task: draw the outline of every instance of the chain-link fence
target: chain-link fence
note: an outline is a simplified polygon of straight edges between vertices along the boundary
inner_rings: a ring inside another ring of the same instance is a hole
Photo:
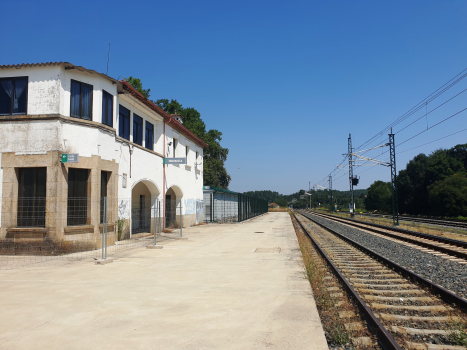
[[[157,241],[169,239],[163,235],[162,211],[162,203],[155,201],[124,199],[110,199],[91,200],[87,198],[69,198],[60,205],[60,202],[48,203],[46,198],[21,198],[17,200],[16,210],[11,210],[12,215],[16,215],[16,227],[6,228],[6,236],[0,240],[0,269],[10,269],[44,263],[60,263],[90,258],[101,259],[106,248],[108,257],[122,256],[134,249],[154,243],[154,232],[157,231]]]
[[[204,210],[204,221],[208,222],[227,223],[240,222],[268,212],[268,204],[266,200],[263,200],[239,193],[214,187],[205,186],[203,202],[205,207]]]

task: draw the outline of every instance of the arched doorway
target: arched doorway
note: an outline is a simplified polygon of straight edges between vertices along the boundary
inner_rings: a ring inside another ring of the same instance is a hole
[[[180,204],[183,194],[179,187],[174,185],[169,188],[166,193],[165,202],[165,227],[178,227],[180,223]],[[178,215],[178,220],[176,219]]]
[[[134,185],[132,189],[131,231],[132,235],[137,234],[151,233],[151,226],[152,222],[151,217],[154,216],[154,206],[158,199],[160,193],[156,185],[151,180],[141,180]]]

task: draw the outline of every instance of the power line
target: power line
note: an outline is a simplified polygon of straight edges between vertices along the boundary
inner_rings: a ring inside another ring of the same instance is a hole
[[[464,108],[464,109],[446,118],[432,126],[426,129],[411,137],[402,142],[397,146],[399,146],[403,144],[429,130],[450,119],[459,114],[467,110],[467,108]]]
[[[398,152],[400,155],[400,153],[404,153],[411,150],[427,145],[435,142],[449,137],[462,132],[467,131],[467,127],[466,129],[461,130],[451,134],[437,139],[423,144],[406,150]]]
[[[404,130],[416,122],[425,117],[439,108],[452,100],[457,97],[464,92],[467,91],[467,89],[465,89],[459,93],[448,100],[439,105],[433,109],[432,110],[411,123],[395,133],[396,134]]]
[[[390,130],[391,127],[393,127],[406,119],[422,108],[427,103],[432,101],[448,90],[459,82],[467,76],[467,68],[461,72],[447,82],[413,107],[402,115],[389,125],[358,147],[355,149],[360,149],[364,147],[378,137],[384,133]]]
[[[364,147],[372,144],[385,133],[395,126],[406,120],[424,107],[426,108],[428,104],[440,96],[458,83],[466,77],[467,77],[467,68],[466,68],[418,103],[406,112],[375,135],[359,146],[353,149],[356,151],[360,150]],[[396,132],[396,134],[406,129],[421,119],[454,99],[464,93],[467,89],[465,89],[442,103],[411,123]],[[344,169],[339,169],[339,166],[343,164],[347,159],[347,155],[345,155],[342,160],[337,169],[335,168],[317,184],[323,184],[328,181],[328,177],[334,175],[335,181],[337,181],[348,173],[347,172],[336,178],[336,176]],[[418,133],[410,137],[397,145],[399,146],[405,143],[461,113],[467,109],[466,108],[444,119],[430,127]],[[360,174],[373,168],[377,165],[375,165],[358,173]],[[445,138],[454,135],[467,129],[463,130],[442,138]],[[377,155],[382,155],[388,152],[390,150],[387,150]],[[361,154],[365,154],[373,150],[369,149]],[[427,143],[425,145],[441,139],[441,138]],[[411,149],[413,149],[422,146],[417,146]],[[402,153],[410,150],[397,153]],[[368,164],[368,162],[362,164]]]

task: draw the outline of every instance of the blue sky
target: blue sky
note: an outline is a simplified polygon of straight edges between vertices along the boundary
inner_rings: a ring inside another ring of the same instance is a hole
[[[467,1],[238,1],[234,2],[202,1],[98,2],[5,1],[0,4],[3,34],[0,38],[1,64],[66,61],[105,73],[109,42],[111,46],[109,75],[115,78],[133,76],[141,78],[145,87],[151,89],[151,99],[175,98],[186,107],[194,107],[199,111],[208,128],[219,129],[223,134],[222,145],[230,150],[226,167],[232,178],[230,189],[235,191],[272,190],[287,194],[320,182],[339,164],[347,150],[348,133],[352,133],[354,147],[361,145],[467,67],[467,48],[465,44]],[[467,128],[467,110],[398,147],[399,143],[451,115],[467,107],[467,91],[396,135],[398,171],[419,152],[429,153],[438,148],[448,148],[466,141],[466,131],[409,151],[404,151]],[[396,128],[395,132],[467,88],[466,78]],[[361,176],[361,188],[366,188],[375,180],[390,181],[389,168],[365,166],[354,171]],[[349,187],[344,170],[335,173],[334,188],[345,190]],[[379,140],[373,146],[388,141],[386,132]],[[367,154],[376,157],[378,150]],[[380,159],[387,159],[387,152]]]

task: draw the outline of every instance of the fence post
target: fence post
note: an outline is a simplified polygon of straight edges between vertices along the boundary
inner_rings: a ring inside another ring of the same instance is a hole
[[[156,206],[157,201],[155,201],[154,204],[154,215],[153,219],[154,233],[154,246],[156,246],[156,232],[157,234],[156,219],[157,210]]]
[[[104,204],[103,223],[103,238],[105,235],[104,245],[105,243],[105,257],[102,259],[107,259],[107,197],[104,197]]]
[[[158,203],[158,227],[160,232],[162,233],[162,229],[161,225],[162,221],[161,215],[160,200]]]
[[[180,237],[184,237],[182,235],[183,226],[183,222],[182,207],[182,201],[180,201]]]

